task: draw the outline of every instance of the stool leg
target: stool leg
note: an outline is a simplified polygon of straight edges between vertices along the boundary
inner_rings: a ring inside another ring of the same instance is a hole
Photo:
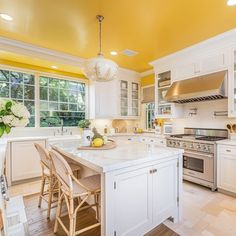
[[[38,207],[40,208],[41,207],[42,197],[44,193],[45,182],[45,178],[44,173],[42,176],[41,187],[39,199]]]
[[[58,229],[58,218],[59,218],[61,214],[61,210],[63,198],[63,194],[60,194],[60,196],[58,200],[58,204],[57,209],[55,222],[54,229],[54,233],[56,233]]]
[[[94,199],[96,206],[96,218],[99,222],[100,221],[99,210],[99,194],[94,194]]]
[[[70,198],[69,201],[69,218],[70,222],[69,229],[69,236],[74,236],[75,234],[75,224],[74,209],[74,203],[73,198]]]
[[[53,188],[52,183],[53,185],[52,180],[53,182],[52,177],[51,175],[48,179],[49,183],[47,184],[49,185],[48,188],[48,206],[47,215],[47,219],[51,218],[50,217],[50,214],[52,201],[52,197],[53,191],[52,186]]]

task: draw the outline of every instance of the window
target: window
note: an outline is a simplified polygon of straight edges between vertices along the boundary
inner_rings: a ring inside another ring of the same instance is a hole
[[[35,127],[35,79],[34,75],[26,73],[19,72],[6,70],[0,70],[0,97],[3,98],[9,98],[15,101],[17,101],[23,103],[28,109],[31,115],[30,120],[30,124],[29,122],[28,127]]]
[[[153,120],[154,122],[155,116],[155,104],[153,103],[148,103],[144,104],[146,105],[146,128],[149,129],[154,129]]]
[[[40,127],[55,127],[61,125],[61,120],[63,120],[65,126],[77,126],[80,119],[85,119],[86,109],[85,83],[66,80],[48,77],[40,76]]]

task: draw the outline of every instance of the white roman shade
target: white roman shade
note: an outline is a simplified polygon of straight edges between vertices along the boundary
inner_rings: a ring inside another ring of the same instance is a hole
[[[142,90],[142,103],[148,103],[155,102],[155,87],[154,85],[149,87],[144,87]]]

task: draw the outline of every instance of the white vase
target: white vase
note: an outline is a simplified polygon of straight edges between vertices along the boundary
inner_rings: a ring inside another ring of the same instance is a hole
[[[91,144],[92,138],[94,134],[93,133],[91,129],[83,129],[82,138],[82,145],[85,146],[90,146]]]

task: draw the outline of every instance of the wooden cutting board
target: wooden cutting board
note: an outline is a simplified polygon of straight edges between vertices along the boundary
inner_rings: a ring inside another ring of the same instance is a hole
[[[111,140],[108,140],[108,142],[102,146],[101,147],[85,146],[81,146],[77,148],[80,150],[107,150],[116,148],[116,144],[115,141]]]

